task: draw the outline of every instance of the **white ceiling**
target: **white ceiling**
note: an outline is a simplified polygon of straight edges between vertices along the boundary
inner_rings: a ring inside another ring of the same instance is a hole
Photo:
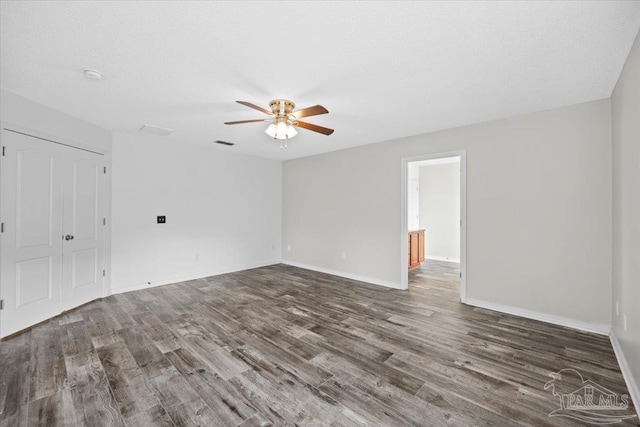
[[[1,2],[0,87],[111,130],[135,132],[145,123],[175,130],[166,139],[180,143],[210,144],[210,148],[282,160],[609,97],[640,25],[640,2],[209,2],[127,2],[123,1],[79,2]],[[223,121],[262,118],[261,113],[233,102],[243,99],[266,107],[272,98],[289,98],[301,108],[319,103],[327,107],[331,114],[306,119],[310,122],[336,129],[331,137],[301,130],[284,151],[264,133],[265,123],[225,126]],[[102,81],[90,81],[83,76],[83,68],[94,68],[105,74]],[[227,148],[210,142],[219,139],[237,143]]]

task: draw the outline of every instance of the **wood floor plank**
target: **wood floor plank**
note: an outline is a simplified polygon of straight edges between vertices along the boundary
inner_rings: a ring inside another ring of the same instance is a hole
[[[173,427],[175,425],[171,418],[162,405],[157,405],[150,408],[138,412],[134,415],[126,420],[127,424],[127,427]],[[92,424],[95,425],[102,425],[100,424]]]
[[[548,417],[559,405],[559,398],[543,388],[553,372],[572,367],[591,380],[619,394],[629,394],[608,338],[461,304],[458,296],[459,268],[455,263],[428,261],[409,273],[409,291],[390,289],[286,265],[275,265],[105,297],[0,343],[0,426],[53,425],[102,426],[173,426],[180,425],[243,426],[440,426],[579,426],[582,422],[569,418]],[[636,417],[617,424],[623,426],[639,425]],[[583,384],[577,378],[564,384],[577,389]],[[624,414],[634,414],[632,404]]]
[[[332,374],[307,362],[305,359],[301,358],[294,353],[286,350],[286,349],[275,345],[255,334],[242,331],[239,334],[247,344],[264,354],[268,354],[275,358],[281,366],[294,374],[312,386],[315,387],[330,378]]]
[[[22,426],[26,424],[29,398],[30,374],[30,360],[31,332],[29,331],[14,338],[6,342],[0,343],[0,426],[4,427],[17,426]]]
[[[200,397],[181,374],[172,366],[158,375],[151,379],[149,383],[154,393],[168,413],[175,425],[196,426],[220,425],[221,421],[219,417],[214,413]]]
[[[146,378],[149,379],[161,374],[163,370],[169,368],[171,364],[158,348],[146,336],[139,327],[125,329],[118,331],[131,355],[143,372]]]
[[[87,330],[82,322],[76,322],[61,326],[62,337],[68,381],[68,386],[70,390],[77,425],[123,426],[121,413],[108,383],[107,378],[97,353],[93,347]]]
[[[336,417],[344,410],[344,406],[316,387],[311,386],[293,372],[282,366],[277,361],[248,345],[241,347],[233,352],[243,359],[253,370],[242,375],[246,378],[251,378],[254,384],[265,390],[269,390],[269,394],[277,397],[281,400],[290,402],[291,406],[300,409],[296,415],[294,422],[300,424],[311,424],[316,423],[321,419],[327,422]],[[273,389],[272,384],[280,384],[279,388]]]
[[[121,342],[98,348],[98,355],[107,377],[110,386],[121,413],[125,419],[134,416],[139,412],[147,410],[161,403],[149,388],[147,384],[143,373],[129,352],[125,344]]]
[[[35,401],[54,394],[61,390],[65,383],[67,377],[60,332],[57,322],[53,321],[35,327],[31,332],[31,356],[30,401]]]
[[[260,414],[257,414],[236,425],[239,427],[268,427],[273,425],[267,418]]]
[[[257,411],[244,398],[237,390],[219,376],[210,370],[206,364],[186,350],[182,348],[166,354],[173,365],[184,377],[190,385],[215,413],[220,420],[220,425],[236,425],[255,415]]]
[[[144,312],[133,317],[134,319],[146,334],[149,339],[155,344],[162,353],[175,350],[181,347],[180,341],[174,334],[168,325],[172,322],[162,322],[155,314],[148,312]]]
[[[57,392],[33,401],[29,405],[28,426],[73,426],[77,425],[76,415],[73,409],[73,405],[71,395],[69,389],[62,389]]]

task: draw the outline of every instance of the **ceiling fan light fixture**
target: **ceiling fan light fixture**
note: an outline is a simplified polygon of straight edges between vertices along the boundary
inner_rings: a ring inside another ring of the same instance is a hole
[[[279,122],[270,124],[265,131],[270,137],[276,139],[281,140],[293,138],[298,133],[294,126],[284,121]]]
[[[270,124],[268,128],[264,131],[272,138],[276,138],[277,130],[275,124]]]
[[[285,139],[287,136],[287,123],[283,121],[279,121],[276,126],[276,138],[279,139]]]
[[[297,135],[298,133],[294,126],[290,125],[288,125],[287,128],[286,136],[289,140],[290,139]]]

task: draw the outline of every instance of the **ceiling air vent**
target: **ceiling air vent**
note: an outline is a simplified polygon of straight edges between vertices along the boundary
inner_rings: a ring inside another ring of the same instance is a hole
[[[139,132],[158,136],[166,136],[172,133],[174,131],[171,129],[165,128],[144,124],[139,130]]]
[[[227,146],[233,146],[236,144],[234,143],[218,140],[217,140],[213,142],[215,143]]]

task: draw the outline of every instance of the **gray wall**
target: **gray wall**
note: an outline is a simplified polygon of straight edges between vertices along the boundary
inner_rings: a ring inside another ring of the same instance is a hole
[[[640,392],[638,388],[640,381],[640,37],[638,35],[612,96],[613,173],[613,331],[620,344],[634,380],[635,385],[628,383],[636,400],[636,409],[640,412]],[[623,325],[623,315],[627,316],[627,331]],[[619,314],[616,313],[616,301],[619,306]]]
[[[606,327],[611,321],[611,148],[610,100],[606,99],[588,103],[319,155],[285,162],[283,172],[283,259],[297,264],[369,279],[373,282],[400,285],[400,274],[401,230],[400,188],[401,158],[463,149],[467,149],[467,255],[467,298]]]

